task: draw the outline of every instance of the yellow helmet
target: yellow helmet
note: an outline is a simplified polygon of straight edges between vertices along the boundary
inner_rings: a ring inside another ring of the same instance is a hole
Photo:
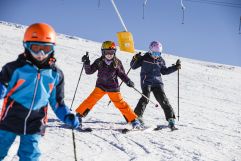
[[[112,50],[116,50],[116,46],[114,42],[112,41],[104,41],[102,44],[101,50],[110,50],[108,49]]]

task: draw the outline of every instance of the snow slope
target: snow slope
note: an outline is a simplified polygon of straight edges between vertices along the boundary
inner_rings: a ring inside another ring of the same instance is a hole
[[[107,106],[109,100],[106,96],[99,102],[84,120],[83,126],[91,127],[95,130],[91,133],[83,133],[75,132],[76,137],[77,155],[78,160],[89,161],[114,161],[118,160],[125,161],[228,161],[241,161],[241,114],[240,110],[241,106],[241,67],[231,66],[182,58],[168,54],[164,54],[164,58],[168,66],[175,62],[179,58],[182,60],[182,68],[180,72],[180,121],[176,122],[180,130],[171,133],[169,129],[164,129],[160,131],[155,131],[135,132],[124,135],[118,131],[122,128],[131,126],[126,124],[124,119],[116,108],[111,104]],[[100,43],[82,39],[77,37],[59,34],[57,39],[58,43],[56,55],[57,57],[57,63],[64,72],[66,84],[65,88],[66,94],[66,103],[70,106],[82,66],[81,57],[88,51],[92,62],[100,56]],[[74,160],[72,137],[72,132],[58,120],[51,110],[49,110],[49,122],[46,135],[42,139],[40,145],[42,152],[41,161],[69,161]],[[5,63],[16,59],[18,55],[23,51],[22,40],[25,27],[20,25],[4,22],[0,22],[0,64],[1,68]],[[88,75],[84,73],[81,78],[73,108],[74,109],[88,96],[95,86],[96,74]],[[177,113],[177,72],[170,75],[163,76],[167,96],[176,113]],[[163,110],[155,107],[149,102],[144,117],[146,124],[153,127],[158,124],[166,125]],[[134,108],[140,97],[138,93],[125,85],[120,89],[126,101]],[[4,161],[18,160],[16,154],[19,141],[17,138]],[[128,53],[118,51],[117,55],[122,61],[127,72],[129,65],[132,55]],[[135,83],[137,88],[140,89],[139,80],[139,70],[130,71],[130,77]],[[152,94],[150,99],[155,100]]]

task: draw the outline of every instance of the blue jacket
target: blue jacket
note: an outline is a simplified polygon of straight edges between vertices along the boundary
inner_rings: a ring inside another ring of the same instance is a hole
[[[150,86],[154,87],[163,86],[163,82],[161,76],[162,75],[164,75],[172,73],[176,71],[177,69],[175,65],[170,67],[166,67],[166,65],[164,59],[161,57],[157,59],[153,59],[150,54],[151,53],[145,53],[145,55],[137,59],[133,59],[130,64],[132,69],[136,69],[140,67],[141,67],[141,74],[140,72],[141,80],[141,85],[142,89],[146,86]]]
[[[4,97],[3,107],[2,108],[0,120],[0,129],[10,131],[19,134],[32,134],[40,132],[41,125],[47,122],[47,116],[48,102],[59,119],[65,122],[65,118],[70,112],[68,108],[64,102],[64,77],[62,71],[53,64],[45,67],[41,69],[39,69],[26,59],[25,54],[21,54],[16,61],[11,62],[5,65],[0,73],[0,98]]]

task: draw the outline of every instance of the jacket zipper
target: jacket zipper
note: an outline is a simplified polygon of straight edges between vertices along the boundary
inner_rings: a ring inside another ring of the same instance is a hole
[[[143,81],[143,85],[145,83],[146,75],[145,74]]]
[[[27,121],[30,116],[30,115],[32,111],[35,99],[37,91],[38,83],[39,85],[40,75],[40,71],[38,70],[37,76],[37,80],[35,85],[33,98],[32,101],[28,114],[25,119],[24,126],[24,135],[26,135],[27,125]]]

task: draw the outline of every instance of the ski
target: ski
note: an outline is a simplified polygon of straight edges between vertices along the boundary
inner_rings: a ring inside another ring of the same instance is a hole
[[[149,127],[144,127],[140,129],[131,129],[125,128],[121,130],[122,135],[123,134],[126,134],[130,132],[138,132],[145,131],[152,128]]]
[[[178,129],[178,127],[177,129],[174,125],[174,127],[170,127],[171,131],[179,130]]]
[[[136,132],[151,131],[157,131],[169,128],[172,132],[173,131],[178,130],[178,128],[174,126],[172,127],[167,126],[169,125],[157,125],[157,126],[153,128],[154,127],[144,127],[140,129],[131,129],[125,128],[121,130],[122,135],[123,134],[126,134],[130,132]]]
[[[156,125],[158,126],[152,130],[157,131],[164,129],[163,128],[165,127],[163,126]]]
[[[92,128],[88,128],[90,127],[86,128],[78,128],[77,131],[80,132],[92,132],[93,131]]]
[[[121,133],[124,134],[128,133],[130,130],[130,129],[125,128],[121,130]]]
[[[170,128],[172,132],[173,131],[178,130],[178,128],[174,127],[176,126],[170,127],[166,125],[157,125],[156,128],[152,129],[155,131],[158,131],[163,129],[166,128]]]
[[[93,131],[92,128],[88,127],[82,128],[84,127],[80,128],[82,127],[78,127],[73,130],[76,130],[78,132],[92,132]],[[68,129],[73,129],[68,125],[64,124],[60,127]]]

